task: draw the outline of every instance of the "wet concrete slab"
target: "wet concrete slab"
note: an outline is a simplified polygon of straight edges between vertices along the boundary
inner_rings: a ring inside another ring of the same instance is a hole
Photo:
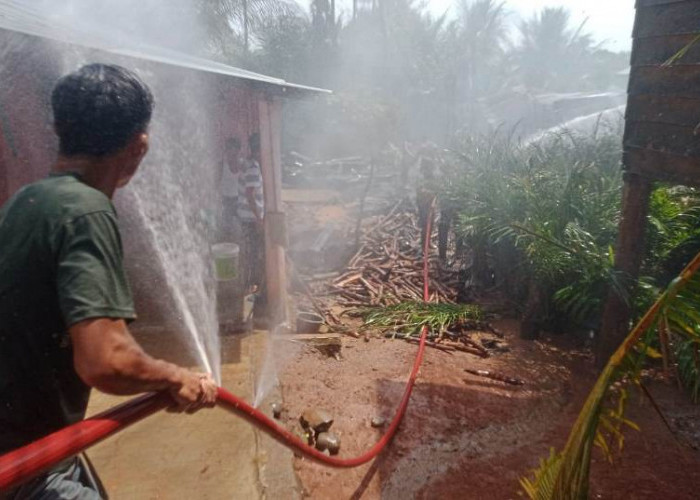
[[[292,466],[292,454],[247,423],[221,408],[201,410],[193,415],[167,413],[163,411],[140,422],[88,450],[89,455],[112,500],[180,499],[187,498],[210,499],[231,498],[244,499],[281,498],[298,498],[298,488]],[[265,346],[265,334],[260,332],[251,335],[226,337],[222,339],[222,385],[232,392],[250,401],[253,395],[255,363]],[[128,399],[106,395],[93,391],[88,412],[89,416]],[[146,335],[139,338],[149,352],[177,362],[162,344]]]

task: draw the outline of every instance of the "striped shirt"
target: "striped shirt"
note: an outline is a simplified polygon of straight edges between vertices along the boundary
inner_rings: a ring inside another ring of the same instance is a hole
[[[264,204],[262,180],[260,167],[257,161],[253,160],[247,160],[244,165],[238,177],[238,189],[237,212],[238,217],[241,221],[248,222],[256,221],[255,215],[251,209],[246,194],[247,188],[253,188],[254,195],[254,199],[258,209],[258,214],[262,217],[264,213]]]

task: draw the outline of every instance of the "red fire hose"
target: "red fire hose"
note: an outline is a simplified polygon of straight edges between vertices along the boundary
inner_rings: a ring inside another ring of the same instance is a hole
[[[62,429],[25,446],[0,456],[0,492],[21,484],[74,455],[134,423],[168,406],[172,401],[168,395],[161,392],[144,395],[92,417]],[[421,333],[418,351],[402,398],[386,433],[368,450],[360,456],[347,459],[328,456],[303,442],[298,437],[279,426],[267,416],[244,401],[222,388],[218,389],[217,403],[222,407],[238,415],[258,427],[284,445],[309,458],[330,466],[343,468],[358,466],[375,458],[393,438],[405,413],[422,360],[428,328],[424,327]],[[428,254],[432,214],[426,221],[426,235],[423,251],[424,300],[428,301]]]

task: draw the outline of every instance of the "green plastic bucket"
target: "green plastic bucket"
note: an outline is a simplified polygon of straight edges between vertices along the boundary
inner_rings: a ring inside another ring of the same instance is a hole
[[[227,281],[236,280],[238,273],[238,269],[240,249],[238,245],[233,243],[219,243],[212,245],[212,253],[214,261],[214,268],[215,278],[219,281]]]

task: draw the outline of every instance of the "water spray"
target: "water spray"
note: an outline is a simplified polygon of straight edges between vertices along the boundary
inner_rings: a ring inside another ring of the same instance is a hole
[[[139,397],[97,415],[74,424],[4,455],[0,456],[0,491],[4,491],[15,487],[51,468],[62,461],[122,430],[131,424],[143,419],[171,405],[173,400],[165,393],[150,393]],[[297,453],[322,464],[332,467],[347,468],[359,466],[375,458],[393,439],[405,414],[423,357],[428,330],[425,325],[421,331],[419,346],[404,392],[395,414],[386,432],[374,445],[361,455],[350,458],[340,458],[326,455],[305,443],[294,434],[281,427],[266,415],[235,395],[220,387],[217,394],[217,404],[247,421]],[[428,278],[428,254],[430,238],[425,238],[423,253],[423,298],[427,301],[429,297]],[[431,233],[431,212],[426,222],[427,235]]]
[[[272,328],[268,336],[265,352],[257,377],[255,378],[254,389],[253,407],[259,408],[266,396],[278,382],[278,377],[277,368],[280,360],[275,356],[276,348],[276,344],[282,337],[290,328],[288,323],[281,323]],[[293,353],[296,351],[288,351],[288,355]]]

